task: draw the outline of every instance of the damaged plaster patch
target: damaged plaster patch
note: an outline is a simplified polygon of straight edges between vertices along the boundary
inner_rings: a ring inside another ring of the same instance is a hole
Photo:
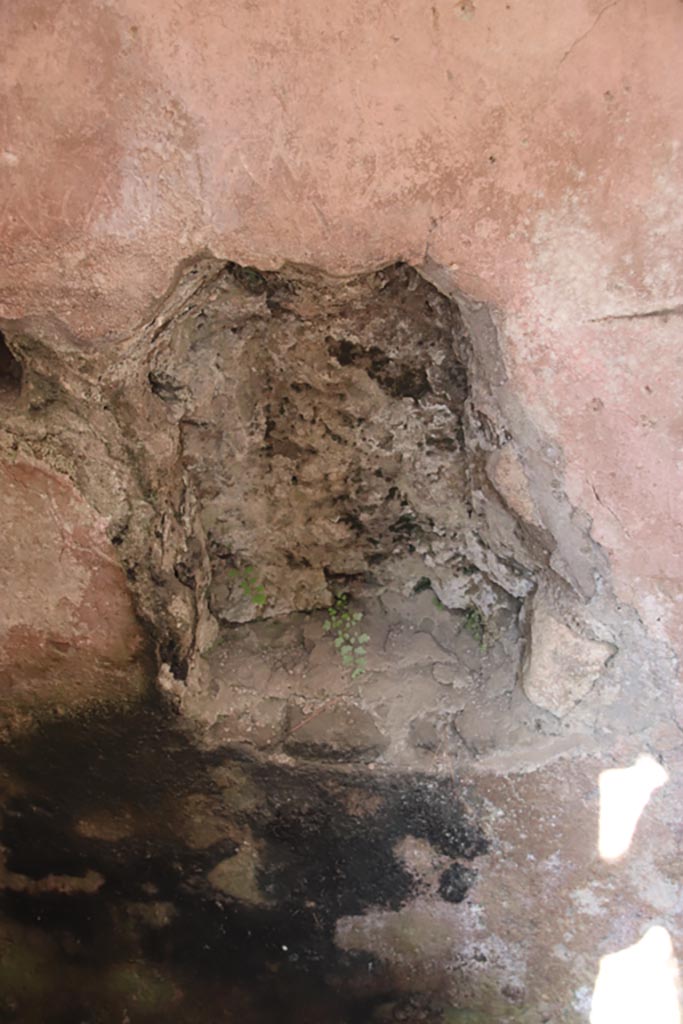
[[[468,396],[469,341],[456,305],[410,268],[399,265],[356,278],[337,279],[299,268],[268,274],[205,258],[185,267],[154,321],[113,358],[105,351],[85,354],[51,330],[32,336],[27,325],[13,327],[12,348],[22,363],[25,377],[18,409],[5,423],[4,442],[60,467],[109,521],[109,534],[123,563],[141,614],[173,679],[185,680],[199,652],[211,645],[220,626],[328,606],[335,592],[357,578],[411,589],[425,577],[448,607],[479,606],[485,614],[510,595],[519,600],[532,590],[535,570],[548,558],[541,538],[524,535],[490,484],[482,463],[504,434],[472,406]],[[495,523],[480,512],[482,502],[497,510]]]
[[[322,715],[314,731],[338,715],[357,716],[380,729],[367,756],[423,759],[455,745],[466,757],[490,757],[506,748],[533,746],[534,731],[556,735],[551,713],[561,713],[574,733],[647,721],[657,694],[671,668],[663,651],[644,658],[647,642],[636,619],[611,599],[605,558],[589,537],[590,522],[571,508],[560,485],[562,454],[539,434],[507,387],[494,324],[486,308],[449,293],[439,268],[395,265],[351,278],[336,278],[299,266],[265,273],[207,257],[185,263],[152,321],[120,347],[85,352],[48,323],[3,324],[12,357],[22,365],[19,395],[0,428],[0,450],[8,457],[42,460],[74,482],[106,526],[156,654],[160,689],[212,737],[211,742],[242,742],[275,751],[288,736],[293,757],[308,729],[295,716]],[[516,679],[522,653],[524,606],[542,586],[551,618],[580,636],[620,647],[595,685],[597,659],[579,659],[569,695],[541,696],[536,707],[524,695],[539,696],[532,678],[521,689]],[[317,614],[344,592],[368,617],[367,688],[345,693],[346,677],[323,643]],[[324,692],[347,703],[335,710],[318,707]],[[243,650],[243,639],[263,647],[261,663]],[[429,625],[417,602],[422,592],[433,605]],[[427,702],[411,709],[405,694],[421,690]],[[312,616],[300,630],[296,614]]]
[[[409,585],[428,573],[424,563],[430,559],[436,574],[468,568],[460,536],[468,530],[467,461],[462,438],[466,386],[462,329],[455,307],[408,268],[400,267],[336,283],[310,271],[263,275],[238,268],[217,277],[213,289],[159,334],[150,381],[166,407],[163,413],[179,422],[186,467],[199,503],[199,525],[205,537],[211,572],[209,609],[221,624],[256,618],[246,574],[252,571],[265,597],[264,612],[270,616],[328,605],[335,581],[372,573],[381,581],[398,576]]]

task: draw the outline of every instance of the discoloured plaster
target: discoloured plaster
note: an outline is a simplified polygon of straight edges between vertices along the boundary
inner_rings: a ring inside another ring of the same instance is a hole
[[[0,558],[2,621],[0,628],[0,672],[4,720],[15,718],[25,707],[53,708],[61,702],[76,706],[101,699],[128,700],[140,693],[148,673],[145,656],[146,643],[136,617],[123,572],[106,537],[106,521],[87,505],[68,479],[40,465],[19,460],[0,464],[0,499],[5,533]]]

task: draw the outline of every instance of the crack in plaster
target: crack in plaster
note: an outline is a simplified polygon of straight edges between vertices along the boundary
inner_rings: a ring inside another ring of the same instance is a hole
[[[577,38],[565,52],[560,60],[559,65],[561,66],[581,43],[590,35],[607,11],[621,3],[621,0],[612,0],[601,9],[588,29]]]
[[[590,318],[587,323],[598,323],[614,321],[644,319],[683,315],[683,302],[677,305],[639,312],[610,314],[603,316]]]

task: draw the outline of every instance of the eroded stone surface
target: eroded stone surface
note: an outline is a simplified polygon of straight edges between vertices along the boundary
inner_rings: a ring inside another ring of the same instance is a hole
[[[516,515],[531,525],[538,527],[542,526],[534,500],[531,494],[527,477],[518,453],[508,444],[490,456],[486,468],[487,473],[496,489]]]
[[[546,595],[540,592],[535,595],[531,605],[530,632],[521,675],[524,692],[533,703],[559,717],[563,716],[588,694],[610,658],[617,652],[614,645],[590,639],[581,635],[560,620],[557,613],[548,602]]]
[[[187,266],[156,320],[113,359],[106,351],[84,353],[56,331],[35,336],[15,328],[6,339],[23,372],[19,390],[7,412],[0,447],[43,459],[71,477],[102,516],[122,562],[140,614],[149,629],[169,687],[196,671],[197,656],[212,644],[220,626],[327,606],[354,578],[405,589],[430,586],[444,605],[488,616],[509,599],[522,599],[531,589],[535,573],[553,561],[553,538],[524,532],[487,482],[485,463],[499,447],[504,431],[470,401],[468,375],[472,349],[457,306],[410,268],[399,264],[369,275],[337,280],[300,267],[269,274],[206,258]],[[396,651],[396,663],[407,663],[414,654]]]

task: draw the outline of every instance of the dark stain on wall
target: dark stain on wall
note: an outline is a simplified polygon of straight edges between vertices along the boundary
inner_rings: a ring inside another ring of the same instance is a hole
[[[50,722],[0,751],[0,770],[6,796],[0,840],[5,851],[3,914],[0,924],[0,1021],[103,1024],[142,1021],[239,1021],[267,1024],[285,1020],[330,1024],[373,1020],[373,1007],[391,995],[392,979],[382,965],[365,956],[343,954],[333,943],[337,919],[373,908],[398,909],[414,894],[416,882],[394,850],[405,835],[423,839],[452,861],[447,900],[455,879],[461,900],[475,873],[462,866],[487,851],[487,841],[458,798],[451,780],[359,768],[279,764],[254,760],[237,751],[203,752],[168,710],[152,703],[133,714],[102,713]],[[215,880],[227,866],[228,886]],[[39,985],[26,979],[40,973]]]

